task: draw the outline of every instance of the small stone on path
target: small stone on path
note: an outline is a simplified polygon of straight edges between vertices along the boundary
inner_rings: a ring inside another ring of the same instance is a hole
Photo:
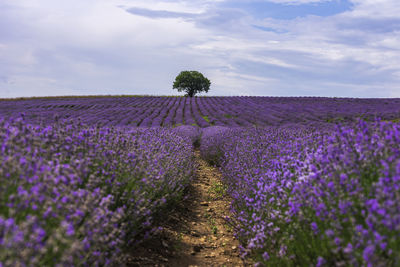
[[[196,252],[200,252],[202,248],[202,246],[200,245],[196,245],[193,247],[193,251]]]

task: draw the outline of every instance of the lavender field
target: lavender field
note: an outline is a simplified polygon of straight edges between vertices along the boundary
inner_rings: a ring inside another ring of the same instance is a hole
[[[127,248],[135,247],[158,230],[160,217],[184,197],[185,189],[194,178],[196,167],[193,150],[199,149],[202,157],[219,168],[228,194],[232,198],[231,211],[227,216],[240,243],[241,257],[253,259],[257,266],[400,266],[400,99],[368,99],[293,97],[143,97],[70,97],[0,100],[0,266],[105,266],[126,265]]]
[[[125,97],[74,97],[0,100],[0,117],[11,117],[25,112],[25,120],[37,123],[42,122],[46,123],[54,122],[55,117],[62,119],[75,119],[80,118],[82,122],[92,125],[109,126],[152,127],[173,127],[181,125],[194,125],[202,128],[210,126],[253,127],[292,125],[318,126],[339,122],[355,121],[359,118],[373,120],[376,116],[388,120],[395,120],[400,118],[400,99],[362,99],[311,97],[195,97],[191,98],[179,97],[157,97],[151,96]]]

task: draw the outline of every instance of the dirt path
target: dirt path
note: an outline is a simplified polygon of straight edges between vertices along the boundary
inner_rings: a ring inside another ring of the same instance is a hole
[[[127,266],[175,266],[179,267],[192,266],[247,266],[239,256],[238,249],[239,242],[234,238],[232,231],[226,222],[224,217],[229,215],[229,208],[230,202],[220,181],[220,175],[219,171],[200,158],[198,150],[194,152],[199,165],[196,178],[188,189],[187,198],[179,204],[175,210],[166,214],[166,217],[162,224],[163,230],[153,238],[147,241],[132,253],[132,257]]]

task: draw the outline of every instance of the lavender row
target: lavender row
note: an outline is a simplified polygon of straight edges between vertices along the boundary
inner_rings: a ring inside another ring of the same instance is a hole
[[[148,235],[157,229],[156,218],[167,205],[181,198],[183,190],[193,177],[195,167],[193,159],[191,141],[168,129],[133,129],[99,128],[86,126],[79,122],[59,122],[53,125],[41,126],[32,126],[21,120],[0,120],[0,266],[72,266],[76,265],[95,266],[112,266],[126,262],[125,249],[137,245]]]
[[[53,115],[57,114],[61,119],[75,119],[79,117],[87,124],[98,124],[105,126],[174,127],[180,125],[194,125],[202,128],[210,126],[244,127],[255,126],[263,127],[288,125],[321,126],[338,122],[353,122],[360,118],[372,121],[376,116],[387,120],[396,121],[400,120],[400,99],[368,99],[297,97],[197,97],[192,98],[176,97],[167,97],[137,96],[135,97],[71,97],[4,100],[0,100],[0,117],[14,117],[25,111],[27,120],[34,123],[42,122],[47,123],[53,122]]]
[[[255,129],[227,129],[215,128],[206,130],[207,139],[202,138],[201,153],[205,158],[215,160],[215,156],[223,174],[223,178],[233,199],[231,223],[236,227],[238,239],[242,242],[242,256],[252,256],[259,265],[278,266],[400,266],[400,178],[400,125],[386,122],[367,123],[360,120],[357,125],[323,131],[273,128]]]

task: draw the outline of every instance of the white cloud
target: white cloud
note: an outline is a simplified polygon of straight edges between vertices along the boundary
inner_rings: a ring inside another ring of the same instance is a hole
[[[396,0],[351,0],[356,6],[352,14],[354,16],[361,17],[359,16],[372,18],[377,17],[384,18],[391,17],[398,18],[400,13],[400,3]]]
[[[188,0],[184,1],[94,0],[82,1],[40,0],[4,0],[0,5],[0,85],[0,94],[11,96],[54,94],[119,94],[123,93],[148,94],[172,94],[171,84],[175,76],[183,69],[198,69],[213,81],[210,94],[310,95],[361,96],[398,96],[400,77],[400,37],[400,21],[395,15],[400,13],[397,0],[354,0],[354,10],[328,17],[309,16],[292,20],[261,19],[248,12],[229,6],[229,1]],[[276,1],[271,2],[289,4],[314,3],[327,1],[299,0]]]
[[[281,4],[302,5],[301,4],[319,3],[328,2],[336,1],[334,0],[270,0],[267,2],[271,2]]]

